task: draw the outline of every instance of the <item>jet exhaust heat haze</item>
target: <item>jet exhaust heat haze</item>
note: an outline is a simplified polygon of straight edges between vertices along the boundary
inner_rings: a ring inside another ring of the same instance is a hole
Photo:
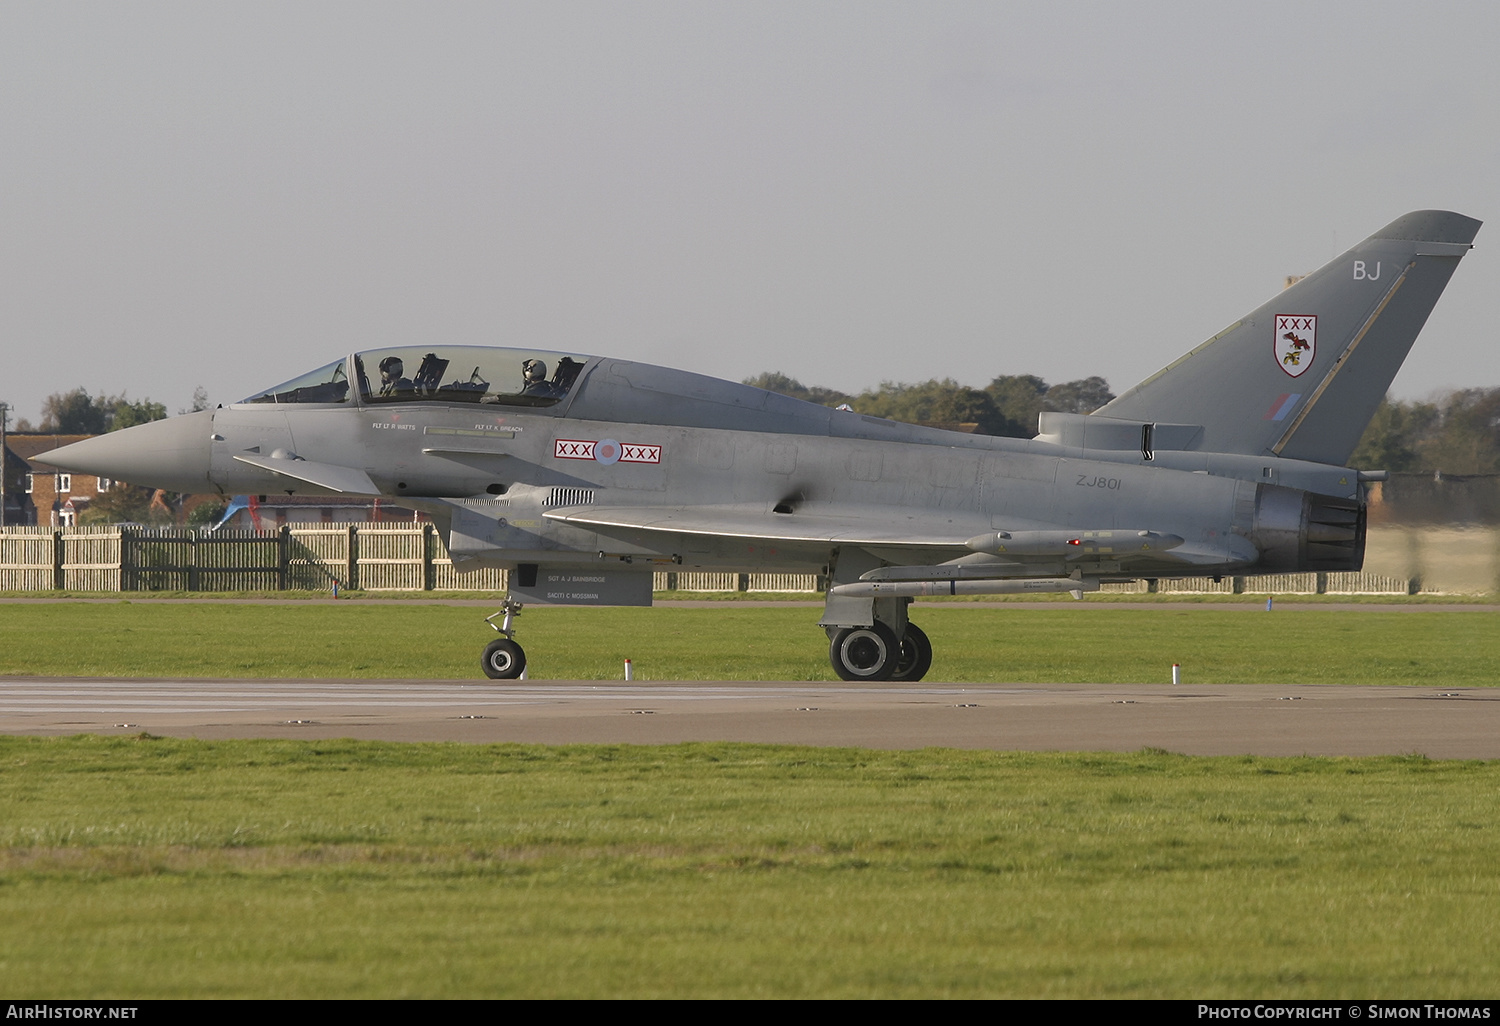
[[[920,680],[931,666],[933,646],[906,614],[916,596],[1093,591],[1106,581],[1361,569],[1367,517],[1360,483],[1382,475],[1345,464],[1481,223],[1450,211],[1418,211],[1398,219],[1092,414],[1043,413],[1033,440],[980,436],[886,421],[692,373],[580,353],[433,344],[352,353],[240,402],[81,441],[44,457],[59,468],[188,493],[385,496],[432,517],[458,570],[497,566],[511,571],[501,636],[486,648],[481,665],[492,679],[515,679],[527,665],[511,620],[523,604],[650,605],[654,570],[820,573],[830,582],[822,619],[834,670],[845,680]]]

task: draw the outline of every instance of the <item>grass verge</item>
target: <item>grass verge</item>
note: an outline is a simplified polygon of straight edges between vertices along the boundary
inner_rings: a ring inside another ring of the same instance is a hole
[[[824,749],[720,744],[648,747],[392,744],[367,742],[199,741],[144,737],[0,738],[0,988],[30,997],[1267,997],[1478,997],[1492,994],[1500,883],[1494,864],[1500,763],[1429,762],[1420,758],[1330,759],[1191,758],[1152,751],[1123,755]]]
[[[1123,683],[1164,680],[1172,663],[1181,663],[1185,680],[1203,683],[1372,683],[1490,687],[1500,680],[1500,617],[1489,611],[1239,610],[1170,606],[1154,609],[1098,609],[1074,606],[993,608],[957,605],[918,607],[912,615],[933,640],[936,654],[929,680],[954,682]],[[123,601],[110,604],[15,604],[0,609],[0,676],[475,678],[481,647],[494,637],[475,608],[419,604],[165,604]],[[616,679],[627,656],[642,680],[832,680],[817,611],[803,607],[758,607],[729,604],[707,608],[610,609],[530,608],[517,621],[533,679]]]

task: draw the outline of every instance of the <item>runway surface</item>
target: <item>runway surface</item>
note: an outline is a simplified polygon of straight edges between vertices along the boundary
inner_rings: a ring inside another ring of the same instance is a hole
[[[937,746],[978,749],[1131,751],[1151,747],[1188,754],[1341,755],[1423,754],[1433,758],[1500,758],[1500,689],[1350,686],[1221,685],[999,685],[692,682],[518,682],[398,680],[226,680],[4,678],[0,680],[0,734],[137,733],[206,738],[354,738],[417,741],[656,744],[695,741],[735,741],[903,749]]]

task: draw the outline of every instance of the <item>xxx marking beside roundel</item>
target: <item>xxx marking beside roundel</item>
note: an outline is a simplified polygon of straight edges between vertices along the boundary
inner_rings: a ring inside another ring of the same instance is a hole
[[[663,448],[660,444],[620,442],[613,439],[589,440],[560,438],[555,440],[554,457],[560,459],[589,460],[608,465],[618,463],[657,464],[661,462]]]

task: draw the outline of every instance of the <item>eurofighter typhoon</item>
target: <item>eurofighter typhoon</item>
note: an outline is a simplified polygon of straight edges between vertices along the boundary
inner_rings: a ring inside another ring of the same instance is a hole
[[[816,572],[829,580],[822,618],[833,668],[844,680],[920,680],[932,665],[932,645],[907,612],[917,596],[1095,591],[1105,581],[1361,569],[1367,520],[1361,484],[1384,473],[1345,464],[1481,223],[1453,212],[1418,211],[1399,218],[1092,414],[1041,413],[1037,437],[1028,440],[972,435],[888,421],[686,372],[582,353],[424,343],[353,353],[237,402],[60,447],[44,459],[60,468],[188,493],[382,496],[431,516],[458,571],[493,566],[510,570],[504,625],[481,659],[489,678],[517,679],[527,665],[511,619],[523,604],[650,605],[653,571]]]

